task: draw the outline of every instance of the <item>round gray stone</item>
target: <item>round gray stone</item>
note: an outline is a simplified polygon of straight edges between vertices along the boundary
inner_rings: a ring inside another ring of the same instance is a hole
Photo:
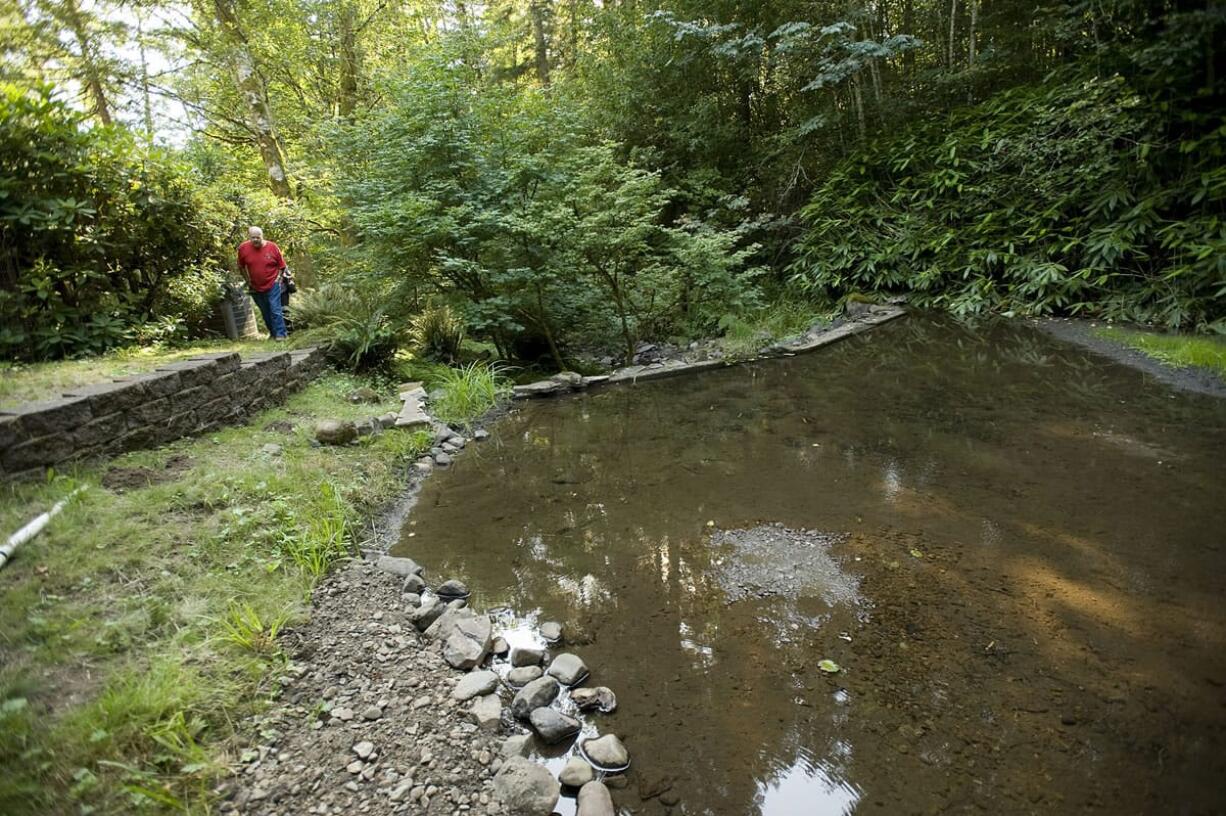
[[[494,779],[495,793],[513,816],[550,816],[560,796],[560,785],[545,768],[521,757],[511,757],[501,767]]]
[[[618,737],[612,734],[607,734],[598,738],[585,741],[582,745],[583,750],[590,759],[597,765],[603,768],[619,768],[629,764],[629,756],[628,752]]]
[[[595,772],[591,765],[578,756],[571,756],[559,775],[559,780],[563,785],[575,788],[580,788],[587,783],[593,780]]]
[[[475,671],[461,678],[452,692],[453,699],[460,701],[465,701],[477,696],[491,693],[496,689],[498,682],[498,676],[492,671],[484,670],[482,671]]]
[[[541,739],[548,744],[556,744],[572,738],[579,732],[581,725],[579,721],[552,708],[544,707],[532,711],[529,718],[530,723]]]
[[[589,781],[580,789],[577,800],[577,816],[616,816],[610,791],[601,781]]]
[[[549,705],[558,696],[560,689],[558,683],[554,678],[545,676],[532,681],[518,691],[511,703],[511,712],[514,717],[523,720],[529,718],[533,710]]]
[[[571,653],[564,653],[556,656],[545,673],[556,678],[565,686],[572,686],[587,676],[589,672],[585,664],[578,656]]]
[[[537,679],[543,677],[543,671],[540,666],[526,666],[512,669],[508,673],[506,677],[508,684],[516,688],[520,688]]]

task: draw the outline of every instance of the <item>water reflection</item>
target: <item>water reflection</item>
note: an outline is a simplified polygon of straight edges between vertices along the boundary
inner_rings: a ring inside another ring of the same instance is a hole
[[[426,484],[403,547],[440,573],[464,576],[479,606],[506,606],[516,617],[562,619],[594,679],[619,695],[618,713],[588,718],[586,727],[623,736],[636,763],[615,800],[639,814],[763,814],[881,812],[1045,812],[1090,808],[1158,812],[1178,801],[1191,813],[1221,810],[1217,781],[1226,770],[1226,711],[1219,702],[1226,675],[1226,561],[1219,535],[1226,526],[1226,405],[1208,398],[1176,396],[1138,375],[1016,325],[970,331],[947,323],[907,320],[805,357],[528,405]],[[841,604],[786,575],[761,574],[764,593],[729,596],[724,577],[747,558],[713,544],[711,521],[717,530],[748,529],[764,522],[831,533],[828,552],[840,570],[859,577],[860,604]],[[833,677],[816,668],[823,657],[844,667]]]

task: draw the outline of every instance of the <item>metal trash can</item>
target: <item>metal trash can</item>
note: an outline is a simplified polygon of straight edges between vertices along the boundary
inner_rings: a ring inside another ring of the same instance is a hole
[[[218,303],[218,310],[221,316],[226,336],[232,340],[261,337],[260,325],[254,310],[251,299],[243,287],[226,282],[223,286],[223,297]]]

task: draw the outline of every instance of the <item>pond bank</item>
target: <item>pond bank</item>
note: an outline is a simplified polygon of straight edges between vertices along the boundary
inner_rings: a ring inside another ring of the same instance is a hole
[[[1139,350],[1099,335],[1096,330],[1105,324],[1093,321],[1067,318],[1061,319],[1051,318],[1031,322],[1048,334],[1148,374],[1161,382],[1178,390],[1226,398],[1226,381],[1207,369],[1169,365]]]

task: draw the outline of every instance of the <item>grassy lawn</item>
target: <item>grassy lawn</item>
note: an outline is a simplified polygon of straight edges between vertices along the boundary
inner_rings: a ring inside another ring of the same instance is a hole
[[[57,397],[67,390],[87,384],[105,381],[116,377],[149,372],[167,363],[204,353],[227,351],[249,352],[285,348],[266,340],[247,340],[241,341],[219,340],[210,342],[199,342],[187,347],[168,348],[160,347],[138,347],[118,350],[99,357],[25,365],[0,362],[0,406]]]
[[[362,545],[369,517],[404,486],[404,464],[428,445],[428,434],[392,430],[343,448],[311,446],[313,422],[324,417],[359,418],[399,408],[393,389],[384,385],[382,404],[351,405],[345,395],[367,380],[333,373],[248,424],[84,468],[40,484],[0,485],[0,530],[6,536],[79,484],[87,487],[0,575],[0,814],[206,812],[209,788],[231,758],[235,722],[266,704],[287,664],[274,639],[278,629],[304,617],[311,588],[331,563]]]
[[[1098,336],[1136,349],[1164,363],[1178,367],[1194,367],[1206,369],[1226,379],[1226,338],[1219,337],[1160,334],[1113,327],[1105,327],[1094,330]]]

